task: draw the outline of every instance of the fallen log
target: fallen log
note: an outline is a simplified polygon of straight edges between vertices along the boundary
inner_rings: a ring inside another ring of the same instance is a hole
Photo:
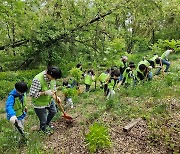
[[[129,124],[124,127],[123,126],[123,131],[127,132],[133,128],[141,119],[142,121],[142,118],[138,118],[133,120],[132,120]]]

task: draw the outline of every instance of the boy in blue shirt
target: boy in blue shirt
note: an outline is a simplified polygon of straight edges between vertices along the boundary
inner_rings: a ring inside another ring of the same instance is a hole
[[[26,101],[26,95],[25,93],[28,89],[27,84],[24,82],[18,82],[15,84],[15,88],[10,92],[6,101],[6,107],[7,119],[16,127],[23,137],[25,137],[24,132],[24,118],[25,118],[27,114]]]

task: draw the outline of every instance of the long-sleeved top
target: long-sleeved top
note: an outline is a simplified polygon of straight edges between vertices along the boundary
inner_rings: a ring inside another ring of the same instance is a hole
[[[40,96],[41,88],[41,84],[39,80],[37,79],[33,79],[32,86],[31,84],[30,91],[30,97],[38,98]],[[47,84],[50,88],[50,81],[52,80],[48,79],[48,78],[46,74],[46,71],[44,71],[44,78],[47,83]],[[56,90],[56,85],[55,83],[54,90]]]
[[[16,90],[17,89],[13,89],[9,94],[9,95],[6,101],[6,107],[7,119],[9,120],[12,116],[16,116],[16,114],[14,108],[13,109],[15,102],[15,98],[19,97],[19,98],[22,103],[24,101],[23,97],[24,99],[24,95],[20,95]],[[23,112],[23,114],[21,116],[17,117],[19,121],[20,120],[25,119],[23,118],[27,115],[26,112]]]
[[[161,58],[167,60],[168,57],[172,50],[167,50],[162,54]]]

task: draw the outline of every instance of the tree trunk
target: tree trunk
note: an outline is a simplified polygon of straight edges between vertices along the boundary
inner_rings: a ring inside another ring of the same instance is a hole
[[[14,47],[15,49],[15,24],[13,22],[12,27],[12,37],[13,35],[12,41],[13,55],[16,56],[16,53]]]
[[[151,41],[153,45],[155,42],[155,32],[153,28],[152,33],[152,41]]]

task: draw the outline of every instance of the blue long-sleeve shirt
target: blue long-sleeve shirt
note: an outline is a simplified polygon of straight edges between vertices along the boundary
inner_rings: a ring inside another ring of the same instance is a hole
[[[12,116],[16,116],[15,109],[14,111],[15,98],[19,97],[20,100],[23,101],[24,95],[20,95],[16,90],[17,89],[13,89],[9,94],[9,95],[6,101],[6,108],[7,118],[9,121]],[[24,119],[27,114],[25,113],[27,112],[22,112],[24,113],[20,116],[16,118],[18,118],[18,120],[20,120]]]

